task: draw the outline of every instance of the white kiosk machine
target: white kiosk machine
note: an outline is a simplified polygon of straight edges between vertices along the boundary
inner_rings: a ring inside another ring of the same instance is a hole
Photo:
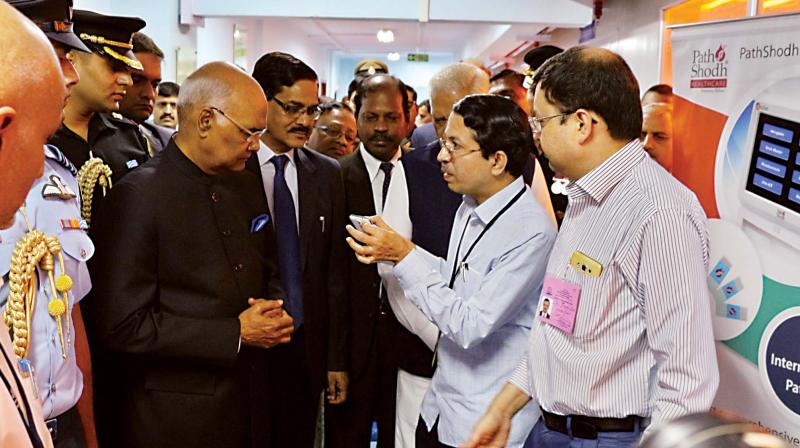
[[[750,156],[749,164],[745,165],[742,187],[740,191],[741,206],[741,217],[767,233],[799,250],[800,247],[800,111],[762,102],[756,101],[753,109],[747,140],[750,144],[751,151],[743,153],[745,157]]]

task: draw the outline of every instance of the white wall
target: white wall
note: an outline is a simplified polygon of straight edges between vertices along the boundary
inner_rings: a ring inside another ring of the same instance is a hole
[[[582,45],[607,48],[620,54],[628,63],[639,81],[640,90],[645,90],[650,86],[659,82],[661,8],[674,4],[677,0],[605,0],[603,15],[597,25],[596,37]],[[579,44],[579,31],[575,29],[559,29],[552,34],[552,40],[549,44],[566,48]]]

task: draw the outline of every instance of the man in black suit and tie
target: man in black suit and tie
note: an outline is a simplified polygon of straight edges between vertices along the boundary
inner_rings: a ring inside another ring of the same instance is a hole
[[[253,76],[261,86],[268,100],[267,128],[258,151],[248,162],[248,168],[259,175],[276,233],[282,282],[287,293],[286,308],[294,320],[296,330],[290,343],[272,350],[268,357],[280,367],[269,370],[272,389],[268,405],[272,412],[272,447],[313,448],[316,423],[321,393],[327,385],[329,402],[336,405],[345,401],[347,389],[345,326],[347,311],[346,290],[345,214],[344,193],[339,166],[335,160],[304,147],[319,113],[318,82],[316,73],[305,63],[286,53],[274,52],[263,55],[255,64]]]
[[[283,295],[278,280],[274,237],[256,176],[244,170],[246,161],[257,148],[266,123],[267,103],[259,84],[232,64],[217,62],[205,65],[187,78],[179,100],[180,130],[164,152],[114,186],[96,220],[94,241],[97,249],[91,263],[94,291],[86,322],[95,328],[96,341],[119,369],[101,393],[111,397],[110,418],[104,420],[108,447],[221,447],[242,448],[267,446],[270,420],[263,406],[270,401],[267,372],[281,368],[265,358],[269,351],[289,342],[293,329],[292,320],[281,307]]]
[[[369,447],[371,422],[378,421],[378,447],[392,447],[395,443],[395,411],[398,361],[409,356],[408,347],[397,335],[404,335],[417,341],[423,351],[430,353],[423,343],[399,324],[394,312],[395,306],[392,285],[384,282],[386,272],[380,273],[378,268],[361,264],[352,256],[348,262],[350,273],[351,329],[350,393],[348,402],[342,408],[334,410],[327,415],[328,443],[335,448]],[[360,86],[355,100],[358,129],[362,144],[356,152],[340,160],[346,193],[346,210],[350,214],[371,216],[380,213],[410,234],[411,225],[408,219],[408,187],[404,165],[399,161],[402,154],[400,144],[405,136],[409,110],[402,81],[385,74],[377,74],[364,80]],[[430,357],[423,355],[426,361],[430,367]]]

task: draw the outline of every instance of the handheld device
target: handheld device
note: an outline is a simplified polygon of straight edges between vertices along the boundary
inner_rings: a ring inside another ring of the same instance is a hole
[[[363,232],[363,225],[370,222],[370,217],[367,216],[351,214],[349,218],[354,227],[358,230]]]

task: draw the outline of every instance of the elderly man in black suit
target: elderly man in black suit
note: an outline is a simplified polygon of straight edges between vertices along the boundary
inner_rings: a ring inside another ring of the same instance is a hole
[[[266,124],[267,102],[258,84],[234,65],[220,62],[204,65],[185,80],[179,101],[180,130],[163,153],[113,187],[96,222],[96,250],[93,266],[95,295],[90,306],[92,324],[102,348],[115,359],[118,367],[113,390],[115,409],[107,433],[111,435],[110,447],[267,447],[270,428],[264,405],[268,402],[268,369],[277,369],[265,357],[277,345],[288,343],[293,329],[291,317],[281,308],[283,295],[277,274],[275,243],[267,207],[255,175],[244,170],[247,159],[255,152]]]
[[[262,56],[255,65],[253,75],[262,88],[268,101],[267,128],[257,153],[248,162],[248,169],[257,174],[261,182],[261,192],[268,202],[277,239],[281,277],[287,296],[287,310],[294,319],[296,331],[290,343],[271,351],[270,360],[281,367],[270,370],[272,389],[270,403],[273,447],[313,448],[320,395],[327,385],[329,403],[338,404],[345,401],[347,388],[345,329],[347,313],[346,290],[346,266],[344,190],[338,162],[304,146],[319,114],[319,104],[317,75],[308,65],[287,53],[273,52]]]

